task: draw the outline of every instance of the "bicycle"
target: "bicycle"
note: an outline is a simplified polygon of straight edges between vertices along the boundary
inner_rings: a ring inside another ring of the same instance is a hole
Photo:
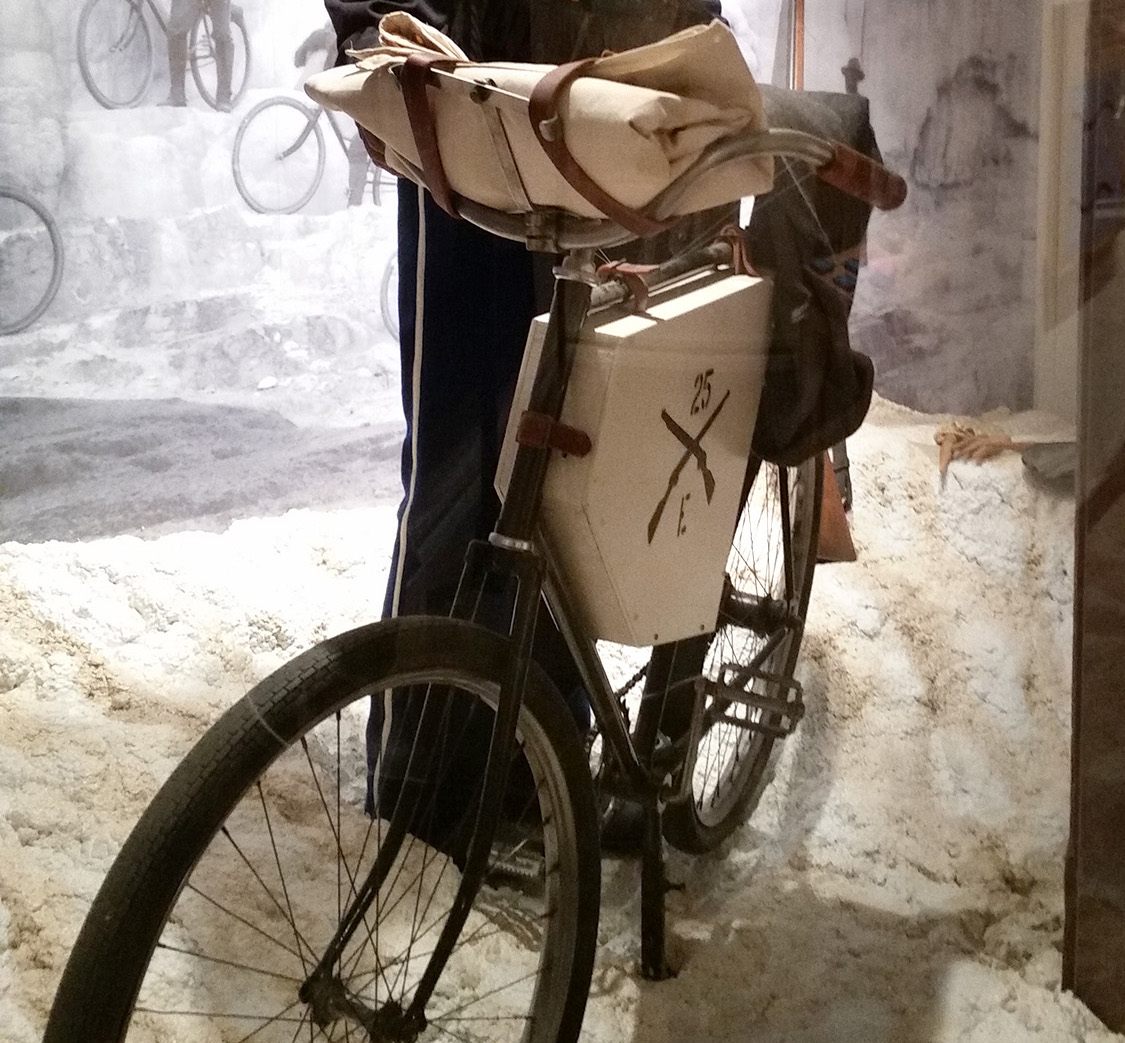
[[[239,125],[232,151],[232,172],[238,192],[250,208],[260,214],[294,214],[309,204],[322,183],[326,162],[327,148],[320,121],[326,119],[349,164],[348,206],[361,204],[368,193],[374,205],[382,205],[385,191],[396,183],[394,177],[371,162],[357,134],[349,140],[340,125],[340,118],[330,111],[283,95],[263,100],[246,113]],[[390,255],[380,280],[379,303],[383,323],[394,339],[400,335],[397,314],[397,254]]]
[[[64,258],[62,238],[55,219],[41,203],[14,187],[0,184],[0,335],[14,334],[30,326],[47,310],[56,295],[62,278]]]
[[[262,101],[249,110],[239,125],[232,152],[232,170],[237,190],[249,207],[259,213],[293,214],[304,208],[317,192],[323,178],[327,151],[321,120],[325,118],[350,165],[348,205],[359,205],[369,189],[373,204],[380,205],[384,190],[395,182],[391,175],[372,164],[358,136],[348,137],[340,127],[340,118],[330,111],[283,95]],[[362,178],[355,172],[362,169]]]
[[[167,17],[154,0],[86,0],[79,18],[77,34],[77,56],[82,79],[94,99],[107,109],[136,107],[144,99],[154,73],[153,21],[163,36],[167,36]],[[203,10],[190,31],[188,56],[192,78],[201,97],[210,108],[217,108],[217,76],[208,0],[204,0]],[[251,65],[251,48],[242,7],[231,5],[231,18],[234,58],[231,94],[232,105],[239,100],[247,87]]]
[[[451,618],[407,617],[370,624],[323,642],[264,680],[217,722],[171,776],[133,831],[90,910],[59,987],[45,1040],[165,1038],[173,1023],[192,1038],[230,1028],[241,1038],[359,1038],[393,1043],[438,1040],[574,1041],[581,1029],[596,944],[600,874],[597,782],[602,796],[633,801],[643,812],[641,971],[648,978],[665,978],[663,839],[689,851],[708,850],[739,825],[758,795],[774,741],[792,732],[803,713],[802,690],[794,675],[815,565],[823,463],[818,458],[791,469],[749,459],[740,486],[726,491],[737,514],[714,631],[655,648],[648,664],[616,690],[608,679],[581,597],[544,528],[543,502],[552,460],[583,457],[590,440],[562,419],[579,334],[589,316],[627,296],[616,284],[594,290],[594,250],[633,238],[609,220],[503,213],[460,199],[457,213],[491,232],[561,255],[550,316],[530,356],[530,394],[520,419],[501,516],[490,538],[471,544]],[[771,130],[716,144],[649,208],[659,217],[689,181],[733,158],[766,154],[796,158],[841,184],[837,150],[808,134]],[[647,526],[677,524],[668,498],[689,464],[706,488],[708,430],[729,397],[702,357],[687,431],[669,415],[665,423],[684,451]],[[596,740],[582,738],[575,714],[532,659],[532,641],[544,599],[579,666],[593,710]],[[726,277],[729,249],[713,247],[667,262],[650,279],[655,292]],[[897,204],[899,186],[882,168],[856,155],[859,177],[843,181],[887,208]],[[628,696],[643,679],[645,688],[633,715]]]

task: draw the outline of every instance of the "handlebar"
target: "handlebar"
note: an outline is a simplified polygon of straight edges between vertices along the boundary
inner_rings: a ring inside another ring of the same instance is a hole
[[[818,177],[827,183],[880,209],[887,210],[895,209],[905,201],[907,194],[907,184],[903,178],[855,150],[841,143],[833,143],[834,156],[830,162],[817,170]]]
[[[674,214],[679,201],[696,179],[731,161],[765,155],[795,159],[809,164],[820,179],[838,189],[885,211],[900,206],[907,196],[907,184],[903,178],[848,146],[799,131],[771,129],[740,137],[720,140],[706,149],[699,158],[645,208],[645,212],[660,221]],[[635,235],[608,219],[581,218],[556,210],[544,209],[525,214],[505,213],[462,198],[455,203],[459,216],[492,233],[516,241],[526,241],[529,248],[548,252],[611,247],[636,239]],[[425,184],[419,170],[416,179]]]

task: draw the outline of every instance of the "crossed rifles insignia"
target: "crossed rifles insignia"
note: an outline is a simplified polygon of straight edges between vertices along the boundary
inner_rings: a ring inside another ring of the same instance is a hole
[[[688,460],[694,459],[701,474],[708,504],[712,499],[716,482],[707,462],[707,451],[702,447],[701,442],[723,408],[730,395],[729,388],[705,422],[696,436],[692,436],[670,416],[666,409],[662,409],[661,418],[668,429],[685,448],[679,461],[670,474],[667,490],[657,505],[648,525],[648,543],[652,543],[670,497]]]

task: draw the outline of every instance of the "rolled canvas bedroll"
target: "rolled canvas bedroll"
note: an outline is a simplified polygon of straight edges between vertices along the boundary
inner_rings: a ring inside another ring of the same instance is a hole
[[[651,45],[562,67],[507,62],[472,63],[449,38],[402,13],[381,20],[379,47],[352,53],[356,63],[317,74],[305,87],[313,100],[351,116],[366,132],[378,159],[394,172],[425,185],[444,207],[452,194],[509,214],[551,208],[588,218],[609,217],[642,236],[662,227],[639,213],[717,142],[767,128],[760,93],[732,34],[719,22],[693,27]],[[774,176],[771,156],[737,157],[693,179],[666,217],[683,215],[770,190]]]

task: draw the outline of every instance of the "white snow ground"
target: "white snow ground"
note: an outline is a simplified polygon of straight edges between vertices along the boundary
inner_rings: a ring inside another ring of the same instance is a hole
[[[645,984],[636,977],[638,878],[631,862],[607,862],[600,950],[585,1039],[675,1043],[702,1038],[721,1041],[1107,1041],[1115,1038],[1079,1002],[1059,992],[1062,858],[1067,822],[1071,499],[1029,484],[1016,457],[954,466],[941,490],[931,436],[938,420],[880,402],[852,444],[859,563],[822,569],[816,581],[803,670],[810,713],[780,759],[777,778],[754,820],[714,857],[672,862],[688,888],[670,898],[671,930],[682,973],[670,983]],[[393,529],[393,498],[374,478],[366,507],[325,505],[277,513],[284,500],[226,502],[240,519],[216,532],[199,531],[194,519],[208,517],[179,460],[164,471],[184,486],[179,512],[127,485],[128,525],[112,468],[100,484],[92,474],[72,535],[0,545],[0,1023],[11,1043],[36,1040],[69,946],[104,871],[148,799],[209,721],[260,677],[312,642],[376,613]],[[96,403],[26,402],[6,448],[28,463],[28,481],[5,495],[5,532],[50,530],[33,477],[49,468],[64,416],[73,445],[102,445],[107,427]],[[176,402],[134,410],[111,455],[114,468],[138,466],[191,409]],[[253,466],[289,464],[298,494],[316,445],[269,441],[270,415],[255,413],[266,435]],[[1013,434],[1042,438],[1059,433],[1046,417],[990,417]],[[387,478],[394,460],[357,441],[343,454]],[[152,520],[163,536],[137,536]]]
[[[0,1040],[36,1041],[69,947],[113,854],[164,777],[209,723],[256,680],[314,641],[378,613],[393,528],[399,430],[396,352],[376,313],[375,289],[389,250],[390,209],[336,212],[344,180],[338,156],[310,216],[269,219],[245,213],[229,179],[230,141],[237,123],[201,111],[104,113],[89,104],[70,114],[68,173],[59,198],[67,242],[67,278],[45,322],[0,345]],[[637,978],[638,879],[632,863],[606,862],[600,956],[586,1026],[589,1041],[784,1043],[1101,1043],[1117,1038],[1058,986],[1068,785],[1071,498],[1029,484],[1016,457],[955,466],[940,489],[931,434],[940,421],[879,402],[852,446],[859,563],[822,569],[817,578],[802,670],[810,712],[780,758],[776,779],[754,819],[716,856],[672,861],[687,890],[670,895],[671,930],[682,970],[674,981],[648,985]],[[1047,438],[1060,433],[1047,417],[989,417],[1012,434]],[[772,52],[772,32],[750,47],[758,59]],[[755,0],[744,8],[775,12],[776,0]]]

